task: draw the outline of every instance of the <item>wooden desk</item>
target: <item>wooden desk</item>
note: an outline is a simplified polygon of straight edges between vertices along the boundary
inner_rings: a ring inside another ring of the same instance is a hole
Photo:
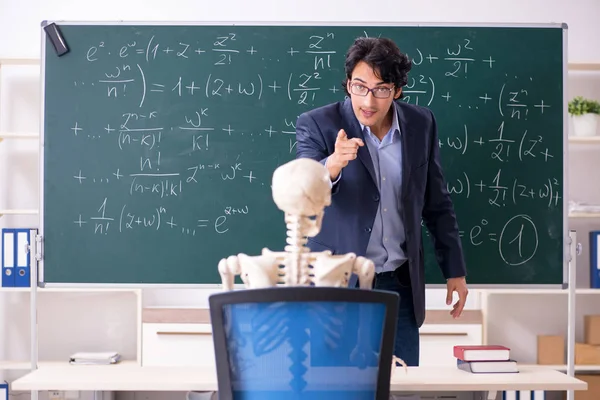
[[[217,391],[216,371],[212,368],[194,367],[142,367],[135,364],[124,363],[110,366],[74,366],[66,364],[62,365],[42,366],[12,383],[11,390],[24,391],[75,390],[88,391]],[[512,390],[554,390],[559,391],[587,389],[587,383],[552,369],[544,367],[522,366],[519,374],[471,374],[452,367],[410,367],[405,375],[403,368],[397,368],[391,380],[391,392],[470,391],[468,392],[489,392],[489,398],[495,398],[495,391]]]

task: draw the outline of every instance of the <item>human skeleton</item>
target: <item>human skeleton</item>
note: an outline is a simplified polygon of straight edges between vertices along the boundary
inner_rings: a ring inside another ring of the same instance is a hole
[[[263,247],[261,255],[251,256],[242,253],[220,260],[218,267],[224,290],[233,290],[235,276],[240,275],[244,286],[249,289],[272,287],[277,285],[294,286],[304,286],[308,285],[338,287],[347,287],[352,272],[358,276],[360,289],[371,289],[374,276],[374,263],[367,258],[351,253],[333,256],[331,251],[312,252],[306,247],[307,237],[314,237],[320,231],[325,208],[331,204],[331,185],[328,171],[322,164],[311,159],[304,158],[293,160],[277,168],[272,176],[272,196],[278,208],[284,212],[287,231],[286,245],[283,252],[275,252]],[[399,362],[406,368],[406,364],[401,359],[394,359]]]
[[[371,289],[374,272],[374,265],[372,261],[364,257],[349,253],[341,255],[332,255],[332,251],[312,252],[306,247],[307,237],[313,237],[320,231],[325,207],[331,204],[331,194],[330,179],[327,171],[322,164],[310,159],[297,159],[278,167],[273,174],[272,183],[273,199],[280,210],[284,211],[287,230],[287,245],[284,252],[274,252],[264,247],[260,256],[240,254],[220,260],[218,267],[225,290],[233,290],[234,275],[240,275],[246,288],[259,288],[270,287],[280,284],[287,286],[304,286],[312,284],[320,286],[347,287],[352,272],[359,276],[360,289]]]

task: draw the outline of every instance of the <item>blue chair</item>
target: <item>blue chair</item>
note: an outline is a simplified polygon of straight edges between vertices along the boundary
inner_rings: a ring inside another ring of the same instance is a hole
[[[399,296],[394,292],[328,287],[274,287],[263,289],[235,290],[211,295],[209,299],[218,381],[219,400],[322,399],[389,400],[390,380]]]

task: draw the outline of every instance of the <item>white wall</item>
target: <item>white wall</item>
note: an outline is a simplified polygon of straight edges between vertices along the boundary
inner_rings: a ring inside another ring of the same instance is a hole
[[[217,21],[343,21],[454,22],[509,22],[532,23],[563,22],[568,24],[568,62],[600,62],[600,0],[505,0],[493,2],[477,0],[426,0],[414,1],[380,0],[377,6],[357,0],[335,1],[310,0],[270,1],[231,0],[216,2],[197,0],[115,0],[93,1],[63,0],[0,0],[0,58],[40,57],[40,21],[45,20],[136,20],[185,21],[194,20]],[[562,332],[566,323],[566,296],[555,297],[549,301],[544,297],[511,298],[509,305],[505,296],[494,296],[490,302],[489,327],[493,328],[489,339],[505,342],[525,334],[526,343],[531,343],[533,322],[543,319],[547,332]],[[37,208],[39,204],[37,142],[6,141],[0,145],[0,208]],[[34,132],[38,130],[40,104],[38,67],[14,68],[3,69],[0,85],[0,131]],[[27,294],[0,294],[0,359],[28,357],[29,346],[18,340],[20,336],[8,323],[14,317],[28,312]],[[593,149],[580,149],[570,158],[569,169],[571,196],[577,200],[600,202],[599,184],[586,173],[600,167],[599,146]],[[113,296],[105,294],[70,303],[65,311],[74,317],[102,307],[114,312],[115,324],[122,329],[122,334],[131,337],[136,335],[129,310],[117,314]],[[144,290],[144,305],[206,305],[207,291]],[[600,99],[600,74],[591,75],[582,72],[569,75],[569,97],[580,94]],[[37,225],[37,217],[13,216],[0,219],[0,227],[9,226]],[[429,290],[428,308],[445,308],[444,292]],[[91,328],[82,333],[100,348],[106,341],[106,332]],[[68,344],[62,345],[57,341],[57,348],[40,350],[40,355],[64,357],[72,350]],[[554,305],[557,312],[546,318],[538,312],[545,305]],[[584,230],[583,237],[596,223],[576,221],[574,227]],[[528,362],[535,360],[535,355],[517,347],[517,352]],[[513,309],[533,309],[524,319],[514,315]],[[40,335],[58,335],[55,330],[44,323]],[[133,343],[125,342],[121,351],[131,355],[135,350]],[[468,307],[478,308],[477,296],[473,293]],[[587,259],[585,253],[580,259],[581,271],[586,271]],[[586,276],[580,274],[579,286],[587,286]],[[595,296],[587,296],[581,302],[598,302]],[[68,301],[67,297],[51,301],[56,305]],[[48,339],[43,339],[39,345],[48,346]],[[21,325],[26,332],[28,328],[26,319]],[[52,316],[44,315],[42,320],[49,321]],[[61,315],[63,321],[69,316]]]

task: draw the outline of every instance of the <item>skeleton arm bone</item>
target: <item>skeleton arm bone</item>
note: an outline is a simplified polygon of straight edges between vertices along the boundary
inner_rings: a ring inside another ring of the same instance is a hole
[[[398,363],[403,366],[404,370],[404,371],[407,375],[408,371],[408,368],[406,363],[400,358],[394,355],[393,354],[392,361],[391,376],[393,377]]]
[[[240,275],[241,271],[239,260],[237,256],[230,256],[227,258],[221,259],[218,265],[219,275],[220,273],[224,291],[225,290],[233,290],[234,281],[236,275]],[[244,279],[244,277],[241,278]]]
[[[252,289],[278,286],[279,280],[279,264],[275,258],[270,255],[263,252],[263,254],[259,256],[249,256],[245,254],[238,254],[241,266],[242,281],[244,281],[246,288]]]
[[[219,262],[218,267],[221,277],[224,290],[233,290],[234,281],[236,275],[240,275],[243,282],[246,288],[259,288],[277,286],[279,275],[279,264],[273,257],[268,254],[264,254],[260,256],[249,256],[245,254],[240,254],[236,256],[231,256],[226,259],[223,259]]]
[[[356,257],[354,253],[349,253],[342,255],[337,255],[333,256],[329,250],[321,253],[307,253],[311,256],[314,256],[313,267],[313,281],[316,287],[317,286],[347,287],[353,264]]]
[[[373,282],[375,270],[374,262],[369,259],[361,256],[358,256],[354,262],[352,272],[359,276],[359,284],[361,289],[372,289]]]

